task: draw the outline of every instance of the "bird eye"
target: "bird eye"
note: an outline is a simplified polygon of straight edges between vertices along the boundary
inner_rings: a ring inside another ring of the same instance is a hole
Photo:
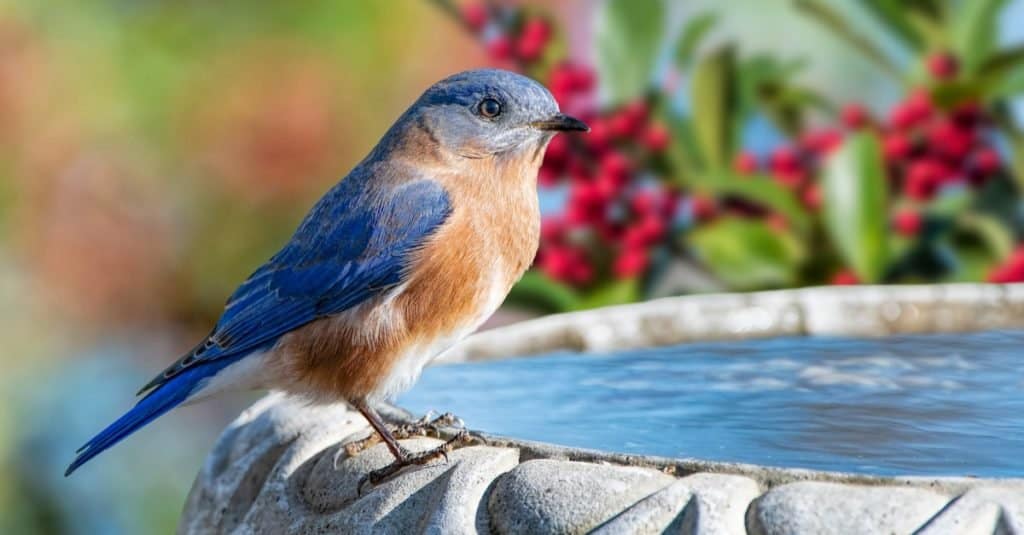
[[[502,106],[498,101],[492,98],[488,98],[481,101],[478,106],[479,113],[484,117],[493,119],[500,115],[502,111]]]

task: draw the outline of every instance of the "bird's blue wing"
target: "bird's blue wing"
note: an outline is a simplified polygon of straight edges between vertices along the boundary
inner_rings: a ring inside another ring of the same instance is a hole
[[[316,319],[338,313],[358,304],[401,282],[410,256],[447,218],[451,210],[448,194],[438,183],[428,180],[419,180],[384,190],[366,188],[365,177],[350,175],[321,200],[282,250],[247,279],[228,300],[223,315],[207,339],[168,368],[139,392],[148,392],[134,407],[82,446],[64,475],[68,475],[97,455],[186,400],[212,377],[237,360],[256,350],[271,346],[284,334]]]
[[[235,355],[243,355],[273,344],[282,335],[316,319],[342,312],[401,282],[410,252],[416,250],[443,222],[451,211],[448,195],[438,183],[426,179],[407,183],[385,191],[365,190],[353,176],[343,181],[324,197],[302,223],[288,244],[247,279],[228,300],[221,318],[207,339],[152,381],[143,391],[158,386],[189,367]]]

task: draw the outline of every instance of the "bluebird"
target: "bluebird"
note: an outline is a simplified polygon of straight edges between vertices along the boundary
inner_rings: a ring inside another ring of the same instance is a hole
[[[427,364],[477,328],[496,309],[533,260],[538,246],[540,220],[535,180],[548,143],[560,131],[588,131],[584,122],[561,113],[552,95],[540,83],[511,72],[487,69],[461,72],[430,86],[385,134],[369,155],[317,202],[282,249],[251,274],[228,299],[222,314],[210,334],[141,389],[138,404],[82,446],[65,475],[172,409],[232,390],[274,389],[322,403],[345,402],[361,412],[394,456],[393,469],[437,457],[433,451],[414,456],[401,446],[372,406],[411,387]]]

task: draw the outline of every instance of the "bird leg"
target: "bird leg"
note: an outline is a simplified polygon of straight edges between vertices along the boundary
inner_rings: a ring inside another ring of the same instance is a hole
[[[446,460],[449,452],[470,442],[470,434],[463,429],[438,447],[416,454],[410,452],[399,444],[397,440],[417,436],[442,438],[442,429],[462,424],[460,420],[448,412],[436,418],[425,416],[416,422],[396,426],[393,431],[367,403],[363,402],[352,403],[364,416],[376,432],[377,438],[372,436],[352,444],[357,446],[353,448],[355,453],[382,440],[396,460],[389,465],[369,473],[364,480],[376,485],[405,467],[413,465],[424,465],[442,458]],[[346,446],[346,453],[349,453],[349,446]]]

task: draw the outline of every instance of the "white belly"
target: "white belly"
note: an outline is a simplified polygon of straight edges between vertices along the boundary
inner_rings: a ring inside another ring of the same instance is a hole
[[[407,390],[417,381],[425,367],[459,342],[479,328],[497,309],[507,296],[509,289],[502,272],[495,268],[481,290],[486,293],[486,298],[482,300],[476,314],[453,331],[430,340],[426,340],[414,345],[402,356],[397,360],[392,370],[371,397],[375,400],[388,400]]]

